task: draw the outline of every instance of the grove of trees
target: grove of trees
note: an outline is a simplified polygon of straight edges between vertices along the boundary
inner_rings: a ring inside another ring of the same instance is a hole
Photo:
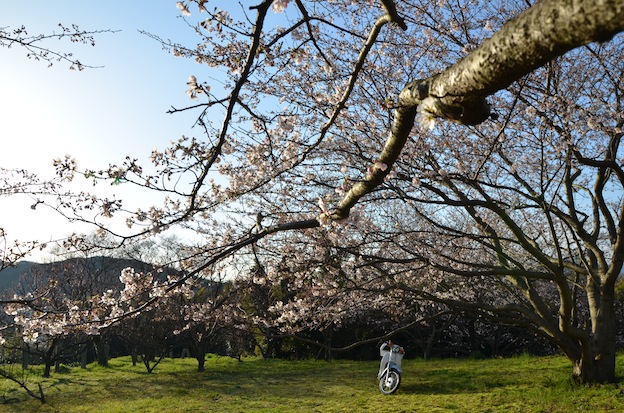
[[[66,246],[80,249],[125,246],[177,227],[192,231],[202,240],[178,252],[179,272],[166,279],[124,269],[124,287],[88,299],[63,302],[64,311],[34,308],[35,297],[17,297],[6,304],[36,311],[39,321],[63,313],[62,326],[90,326],[99,330],[162,305],[164,297],[178,296],[190,311],[189,320],[200,320],[206,331],[186,331],[205,337],[218,320],[244,318],[245,326],[268,337],[294,336],[313,329],[331,349],[331,333],[353,320],[390,320],[393,331],[459,314],[467,320],[487,320],[541,337],[570,358],[574,378],[583,383],[614,382],[617,335],[616,289],[624,261],[624,152],[620,146],[624,128],[623,79],[624,1],[541,0],[452,1],[444,0],[262,0],[229,3],[198,0],[176,2],[183,17],[197,34],[197,45],[177,44],[151,35],[175,56],[196,60],[198,71],[187,80],[190,105],[170,112],[196,111],[199,136],[181,138],[167,149],[152,152],[149,162],[128,158],[103,170],[79,169],[71,157],[56,160],[57,174],[45,187],[23,172],[3,181],[3,193],[38,191],[38,198],[73,220],[92,221],[92,211],[124,220],[132,232],[117,233],[100,220],[93,223],[107,237],[71,237]],[[161,206],[127,211],[122,200],[101,199],[89,194],[68,194],[61,184],[82,175],[96,181],[134,185],[168,195]],[[228,294],[193,302],[207,277],[228,279]],[[225,299],[247,289],[255,291],[246,305]]]

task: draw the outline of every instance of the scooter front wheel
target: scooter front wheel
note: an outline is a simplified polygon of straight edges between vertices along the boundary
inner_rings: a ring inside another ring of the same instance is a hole
[[[382,394],[389,395],[395,393],[399,388],[401,380],[401,376],[396,370],[390,370],[387,374],[383,375],[379,381],[379,388]]]

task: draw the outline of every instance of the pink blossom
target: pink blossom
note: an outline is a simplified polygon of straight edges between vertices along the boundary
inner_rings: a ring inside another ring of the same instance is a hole
[[[274,0],[273,4],[272,5],[272,9],[274,13],[280,13],[284,11],[288,5],[288,4],[290,0]]]
[[[414,177],[412,179],[412,184],[417,187],[419,187],[421,186],[421,182],[419,177],[418,175],[414,175]]]
[[[382,171],[386,171],[388,167],[387,164],[380,161],[376,161],[374,164],[374,168]]]

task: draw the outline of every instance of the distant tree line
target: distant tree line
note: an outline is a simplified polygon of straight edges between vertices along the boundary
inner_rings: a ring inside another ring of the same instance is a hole
[[[257,275],[258,268],[251,269],[248,276],[234,280],[212,276],[204,279],[199,289],[187,294],[181,293],[163,297],[161,302],[131,315],[126,315],[102,328],[100,323],[78,321],[72,326],[73,308],[66,305],[77,300],[90,301],[96,306],[124,288],[119,275],[132,266],[142,281],[149,272],[154,279],[164,279],[170,273],[180,273],[174,268],[164,268],[133,259],[96,256],[35,265],[23,275],[18,291],[3,291],[7,302],[1,315],[3,325],[1,363],[44,364],[44,377],[61,368],[62,364],[83,365],[96,361],[105,367],[110,357],[131,355],[134,364],[141,363],[151,373],[164,357],[193,357],[198,360],[198,371],[203,371],[205,356],[210,353],[239,358],[244,355],[293,359],[318,358],[323,359],[342,358],[368,360],[377,358],[375,347],[382,339],[391,339],[402,344],[410,357],[438,358],[449,357],[502,357],[525,353],[537,355],[552,354],[559,350],[539,336],[523,329],[494,322],[472,313],[430,302],[421,302],[414,308],[405,307],[399,317],[364,301],[354,306],[356,310],[327,324],[301,323],[295,330],[285,331],[278,320],[285,315],[276,310],[276,302],[287,304],[301,294],[301,288],[289,284],[286,276],[277,284],[259,283]],[[624,331],[624,287],[618,286],[618,331]],[[10,297],[31,297],[27,307],[11,303]],[[65,328],[56,328],[54,323],[45,324],[52,314],[65,322]],[[619,334],[617,348],[624,348],[624,334]],[[137,306],[148,298],[136,296]]]

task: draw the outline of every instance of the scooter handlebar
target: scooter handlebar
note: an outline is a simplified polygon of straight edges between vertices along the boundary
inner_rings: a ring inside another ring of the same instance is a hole
[[[400,346],[391,342],[392,341],[387,341],[389,342],[384,342],[380,347],[380,355],[381,353],[382,357],[384,352],[393,352],[403,354],[405,353],[404,348]]]

